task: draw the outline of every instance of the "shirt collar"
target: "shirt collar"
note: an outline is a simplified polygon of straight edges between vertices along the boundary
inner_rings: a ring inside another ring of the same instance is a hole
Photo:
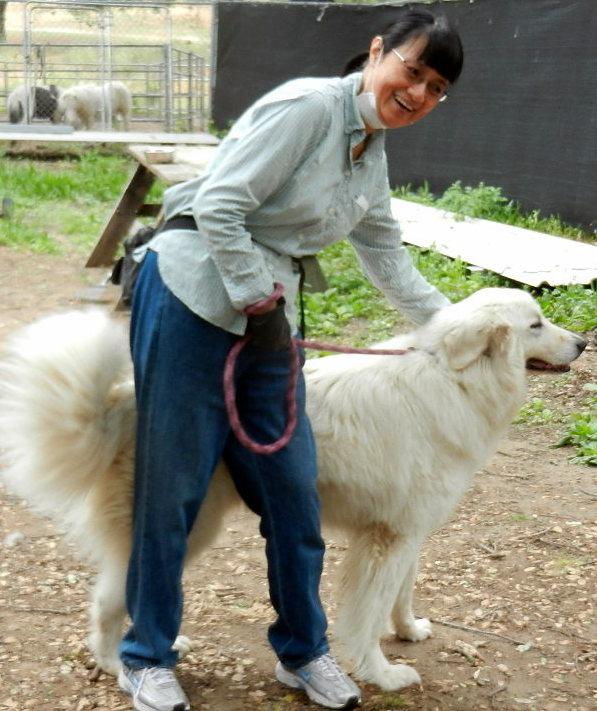
[[[344,86],[344,105],[345,127],[345,133],[350,134],[357,132],[361,135],[365,130],[365,124],[357,104],[357,95],[362,83],[362,72],[356,72],[343,78]],[[376,142],[385,137],[385,129],[379,129],[374,131],[370,142]]]
[[[350,134],[356,131],[364,131],[365,125],[357,105],[356,97],[362,82],[362,72],[356,72],[343,78],[344,90],[344,105],[345,127],[345,132]]]
[[[356,98],[362,83],[362,72],[357,72],[347,76],[342,79],[344,87],[344,103],[345,133],[351,136],[350,147],[362,141],[365,136],[365,124],[360,113],[357,103]],[[385,143],[385,130],[381,129],[373,132],[369,141],[368,156],[372,157],[383,150]]]

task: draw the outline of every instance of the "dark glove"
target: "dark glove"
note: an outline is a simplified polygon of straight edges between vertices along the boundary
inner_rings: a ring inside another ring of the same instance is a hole
[[[251,336],[250,345],[259,351],[268,352],[282,351],[290,349],[291,345],[291,337],[290,326],[286,318],[284,307],[285,301],[284,297],[280,297],[276,303],[276,307],[272,310],[262,314],[248,316],[247,322],[246,335]]]

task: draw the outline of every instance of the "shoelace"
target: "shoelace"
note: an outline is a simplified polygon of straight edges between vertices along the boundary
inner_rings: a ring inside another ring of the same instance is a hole
[[[316,665],[320,667],[323,675],[329,679],[337,678],[339,675],[344,681],[344,674],[334,657],[330,655],[324,655],[317,660],[316,661]]]
[[[177,683],[173,672],[169,669],[161,667],[149,668],[144,669],[141,679],[142,684],[144,680],[147,676],[158,686],[162,688],[176,687]]]

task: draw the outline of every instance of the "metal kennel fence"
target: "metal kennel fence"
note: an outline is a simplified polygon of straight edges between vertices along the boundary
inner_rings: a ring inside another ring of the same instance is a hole
[[[108,3],[91,0],[84,3],[67,0],[56,2],[50,0],[8,2],[5,22],[5,41],[0,43],[0,122],[8,120],[7,98],[16,86],[24,87],[23,97],[26,103],[34,102],[33,87],[55,85],[59,91],[84,82],[102,86],[108,81],[119,80],[127,86],[132,95],[131,128],[187,132],[206,130],[209,121],[210,68],[208,60],[211,41],[211,5],[205,3],[115,2]],[[114,128],[114,121],[104,102],[94,128],[108,130]],[[22,118],[25,123],[47,123],[48,116],[35,116],[29,105]]]

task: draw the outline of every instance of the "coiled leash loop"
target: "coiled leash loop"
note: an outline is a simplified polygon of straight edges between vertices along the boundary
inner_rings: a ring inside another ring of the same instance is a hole
[[[225,404],[232,430],[241,444],[251,451],[257,454],[273,454],[287,445],[296,428],[297,422],[296,388],[300,367],[299,346],[304,348],[342,353],[377,355],[404,355],[413,349],[371,349],[332,344],[316,341],[292,338],[290,351],[291,367],[286,395],[287,407],[287,423],[284,431],[280,438],[270,444],[259,444],[249,437],[241,423],[236,403],[236,395],[234,383],[234,376],[236,361],[240,352],[250,341],[250,337],[244,336],[235,343],[227,357],[224,370],[224,390]],[[271,301],[277,300],[281,295],[284,288],[276,282],[274,291],[270,297],[253,306],[262,307]],[[248,316],[253,314],[252,305],[244,309]]]

